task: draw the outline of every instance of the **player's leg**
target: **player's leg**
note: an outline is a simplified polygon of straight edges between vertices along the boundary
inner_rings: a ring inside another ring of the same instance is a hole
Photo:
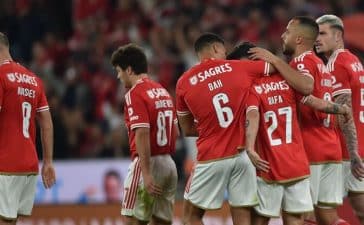
[[[0,175],[0,225],[10,225],[15,224],[18,216],[19,204],[22,193],[26,186],[26,176],[18,176],[4,175]],[[35,190],[34,193],[35,195]],[[34,195],[33,198],[34,200]]]
[[[154,198],[147,193],[142,184],[141,175],[141,170],[139,160],[138,158],[135,158],[129,167],[127,176],[124,182],[124,193],[122,205],[121,213],[124,217],[124,222],[128,225],[146,224],[150,220],[152,213],[152,208],[151,208],[153,204]]]
[[[163,194],[159,197],[155,199],[153,207],[153,212],[151,221],[150,225],[168,225],[172,224],[175,195],[177,188],[177,183],[178,179],[176,166],[170,155],[152,156],[152,172],[155,179],[156,184],[163,188]]]
[[[283,198],[284,190],[283,186],[273,183],[269,183],[265,182],[261,177],[257,177],[257,194],[259,202],[259,205],[256,205],[252,211],[252,225],[267,225],[271,217],[272,218],[279,218],[280,216],[282,202]]]
[[[228,199],[231,211],[233,223],[235,225],[250,225],[251,221],[250,215],[252,207],[256,206],[258,203],[257,194],[256,171],[255,167],[251,162],[245,151],[234,158],[231,161],[232,170],[229,176],[229,180],[227,188],[228,192]]]
[[[0,218],[0,225],[15,225],[16,224],[16,220],[15,219],[11,220],[6,219],[4,218]]]
[[[364,225],[364,180],[360,181],[358,180],[352,175],[351,170],[351,166],[349,161],[344,161],[343,164],[343,172],[344,182],[345,192],[347,192],[350,203],[353,209],[361,224]]]
[[[317,203],[315,206],[315,213],[316,221],[321,225],[345,224],[345,221],[340,219],[337,213],[336,206],[341,205],[342,203],[343,184],[342,173],[342,163],[331,163],[329,164],[323,164],[322,166]]]
[[[286,225],[300,225],[304,224],[304,214],[309,212],[313,212],[314,208],[313,207],[311,195],[310,190],[310,186],[309,179],[307,178],[288,185],[282,185],[284,188],[283,200],[282,205],[282,209],[283,223]]]
[[[255,209],[252,209],[251,212],[251,224],[254,225],[268,225],[270,220],[270,217],[264,216],[257,213]]]
[[[303,214],[293,214],[285,212],[282,212],[282,216],[283,222],[284,225],[303,225],[304,223],[304,219]]]
[[[232,158],[224,159],[206,163],[197,163],[192,174],[191,175],[185,189],[184,198],[185,200],[189,201],[189,205],[185,205],[189,212],[190,213],[184,212],[184,221],[187,224],[202,224],[202,217],[205,210],[210,210],[217,209],[221,208],[224,198],[224,191],[226,190],[227,184],[230,178],[231,170],[235,161],[236,156]],[[239,195],[242,196],[242,190]]]
[[[233,224],[236,225],[250,225],[251,221],[250,216],[251,218],[251,207],[236,207],[230,206],[230,211],[232,216]]]
[[[359,193],[349,192],[348,196],[352,207],[361,224],[364,225],[364,193]]]
[[[184,209],[183,213],[182,224],[185,225],[203,225],[202,219],[204,215],[205,211],[205,210],[202,209],[197,207],[187,200],[184,200],[183,211]]]

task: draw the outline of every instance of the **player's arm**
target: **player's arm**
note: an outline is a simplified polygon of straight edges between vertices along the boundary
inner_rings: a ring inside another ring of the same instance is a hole
[[[249,49],[249,53],[251,53],[250,58],[254,60],[258,59],[263,60],[273,65],[281,75],[288,83],[291,87],[300,93],[304,95],[308,95],[312,93],[314,85],[314,81],[312,77],[303,75],[298,71],[294,69],[283,60],[265,49],[257,47]]]
[[[343,115],[345,119],[345,121],[348,121],[352,119],[352,115],[351,110],[346,104],[342,105],[329,101],[324,100],[316,97],[312,95],[308,95],[310,96],[305,96],[302,102],[306,105],[309,106],[314,109],[325,113],[332,114],[336,114]]]
[[[178,114],[178,119],[183,135],[187,137],[196,137],[198,136],[198,132],[196,128],[196,124],[195,124],[193,115],[190,112],[189,114],[179,115]]]
[[[346,121],[344,117],[338,114],[337,118],[341,131],[345,139],[351,162],[351,166],[352,174],[359,180],[361,180],[364,176],[364,166],[360,157],[358,153],[358,149],[357,134],[355,124],[352,117],[349,121]],[[343,105],[344,104],[351,108],[352,110],[352,106],[351,93],[344,93],[339,95],[338,95],[334,98],[335,102],[335,103]]]
[[[149,193],[153,195],[158,195],[162,194],[162,190],[159,186],[155,184],[152,175],[151,170],[150,157],[151,159],[150,138],[150,129],[146,127],[139,127],[134,129],[135,135],[135,140],[136,148],[140,162],[140,165],[143,179],[144,185],[148,192]]]
[[[249,107],[248,108],[246,113],[245,130],[246,128],[245,134],[245,138],[246,150],[249,157],[252,162],[256,168],[265,172],[268,172],[269,168],[269,163],[266,161],[261,159],[260,157],[255,150],[255,146],[256,138],[258,133],[259,125],[259,112],[257,108]]]
[[[53,125],[50,111],[49,110],[45,110],[43,111],[37,112],[37,121],[39,125],[40,129],[41,139],[43,154],[43,163],[41,172],[42,176],[43,183],[45,188],[49,188],[52,187],[55,182],[56,179],[55,172],[53,165],[53,145],[54,141],[53,130]]]

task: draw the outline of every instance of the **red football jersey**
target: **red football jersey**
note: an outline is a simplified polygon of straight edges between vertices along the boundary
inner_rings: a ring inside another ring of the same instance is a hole
[[[19,64],[12,61],[5,61],[0,67],[0,155],[0,172],[11,173],[38,173],[38,159],[35,146],[36,126],[35,121],[36,113],[42,111],[49,109],[41,80],[31,72]]]
[[[334,97],[339,95],[343,93],[351,93],[352,99],[352,104],[353,116],[356,127],[357,133],[358,145],[359,149],[358,150],[361,157],[364,158],[364,69],[362,64],[356,56],[352,54],[349,50],[343,49],[338,49],[333,53],[328,62],[327,66],[329,70],[334,77],[333,90],[334,88],[333,95]],[[343,158],[347,160],[349,157],[344,138],[340,134],[342,142]]]
[[[320,163],[338,161],[342,159],[341,153],[340,140],[335,128],[334,119],[333,115],[328,114],[317,111],[306,105],[300,104],[299,107],[302,136],[304,141],[304,146],[310,163]],[[332,76],[328,72],[326,67],[323,63],[321,59],[316,56],[312,51],[307,51],[292,60],[289,65],[307,75],[311,75],[314,79],[314,89],[312,95],[325,100],[332,100]]]
[[[178,115],[184,115],[192,113],[196,121],[199,134],[197,141],[197,147],[198,151],[197,158],[198,161],[203,161],[219,159],[232,156],[238,153],[237,148],[243,144],[244,130],[241,116],[245,117],[244,108],[248,95],[250,87],[254,79],[268,73],[269,71],[269,64],[262,61],[240,60],[225,60],[209,59],[202,62],[184,73],[177,82],[176,91],[177,98],[176,102]]]
[[[175,127],[177,123],[176,113],[172,98],[165,88],[164,88],[158,83],[148,78],[144,78],[139,80],[135,86],[134,86],[126,93],[125,98],[126,103],[124,109],[124,117],[128,130],[130,150],[132,158],[135,158],[138,154],[136,150],[135,137],[135,129],[143,127],[150,129],[150,141],[151,155],[171,154],[175,152],[176,134],[177,136]]]
[[[265,180],[273,182],[285,183],[304,178],[309,175],[309,164],[304,147],[297,116],[296,103],[301,97],[295,94],[295,92],[279,74],[275,74],[268,77],[262,77],[256,81],[251,89],[247,104],[247,112],[254,109],[259,110],[260,116],[259,131],[257,137],[257,151],[261,158],[269,162],[270,166],[269,172],[258,171],[257,174]]]

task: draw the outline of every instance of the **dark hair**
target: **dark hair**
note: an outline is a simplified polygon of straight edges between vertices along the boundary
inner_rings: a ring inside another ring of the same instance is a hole
[[[121,180],[121,176],[120,176],[119,172],[114,169],[111,169],[109,170],[105,173],[104,178],[109,177],[114,177],[118,179],[119,180]]]
[[[147,59],[143,49],[136,45],[131,43],[120,47],[116,50],[113,53],[111,57],[111,62],[114,67],[118,66],[123,70],[125,70],[130,66],[133,71],[136,75],[144,73],[147,73],[148,67],[147,63]]]
[[[8,47],[9,47],[9,42],[8,38],[4,33],[0,32],[0,44],[5,46]]]
[[[215,34],[211,33],[204,33],[195,41],[194,46],[195,52],[199,52],[203,49],[209,45],[217,42],[220,43],[224,44],[224,40],[222,38]]]
[[[317,37],[319,33],[319,27],[315,20],[313,18],[306,16],[297,16],[293,18],[293,20],[297,20],[299,23],[301,25],[309,29],[311,33],[310,34],[312,39],[316,40]]]
[[[251,55],[248,52],[250,48],[256,47],[255,45],[249,42],[244,42],[240,44],[239,44],[236,46],[234,48],[227,56],[226,59],[231,60],[237,60],[243,58],[247,58]]]

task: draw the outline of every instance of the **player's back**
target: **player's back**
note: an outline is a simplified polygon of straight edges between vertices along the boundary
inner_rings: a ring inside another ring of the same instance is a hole
[[[151,155],[171,154],[175,152],[176,135],[176,131],[175,127],[177,123],[176,113],[172,98],[165,88],[164,88],[158,83],[148,78],[143,78],[132,88],[129,91],[125,96],[126,101],[125,110],[125,120],[128,128],[130,149],[133,158],[137,155],[135,141],[135,134],[134,129],[140,127],[148,127],[150,130],[150,139]]]
[[[334,76],[335,77],[333,86],[334,90],[333,95],[334,97],[343,93],[351,93],[352,99],[352,103],[353,117],[357,132],[357,136],[360,156],[364,159],[364,69],[362,64],[358,58],[347,49],[339,49],[333,53],[328,62],[327,67]],[[344,139],[341,134],[341,139],[343,142],[342,146],[343,150],[343,155],[344,159],[349,159],[348,151],[346,149],[346,145]]]
[[[223,60],[209,59],[193,67],[188,71],[182,75],[177,84],[177,103],[182,102],[187,105],[189,110],[197,121],[197,128],[199,135],[197,142],[198,153],[197,160],[202,161],[218,159],[229,157],[238,153],[237,147],[242,144],[243,139],[241,117],[243,113],[244,104],[247,98],[249,89],[254,79],[259,76],[263,75],[267,66],[264,62],[255,62],[248,60],[241,60],[237,61],[233,60]],[[181,115],[187,112],[177,111]],[[183,99],[179,100],[181,95]],[[177,109],[180,110],[179,104]]]
[[[257,79],[254,83],[251,89],[247,106],[247,110],[253,109],[258,107],[260,115],[259,131],[257,137],[257,151],[262,158],[270,163],[271,170],[267,173],[258,170],[258,175],[268,181],[283,183],[301,179],[309,175],[309,166],[303,143],[298,121],[296,107],[296,101],[299,101],[299,96],[295,92],[279,74],[274,74],[270,76]]]
[[[38,161],[35,146],[36,127],[35,122],[36,113],[41,111],[48,110],[48,104],[44,92],[41,80],[21,65],[11,61],[7,61],[0,66],[0,102],[1,106],[0,117],[0,172],[18,173],[29,172],[38,172]]]
[[[335,126],[334,116],[329,114],[323,113],[313,109],[308,106],[301,104],[299,105],[300,117],[300,121],[302,132],[303,140],[306,140],[304,144],[310,163],[317,163],[333,161],[341,161],[341,150],[339,138],[336,131]],[[291,66],[301,71],[306,71],[314,77],[314,89],[312,95],[328,101],[332,99],[332,75],[328,71],[322,60],[315,55],[312,51],[308,51],[297,57],[291,61]]]

